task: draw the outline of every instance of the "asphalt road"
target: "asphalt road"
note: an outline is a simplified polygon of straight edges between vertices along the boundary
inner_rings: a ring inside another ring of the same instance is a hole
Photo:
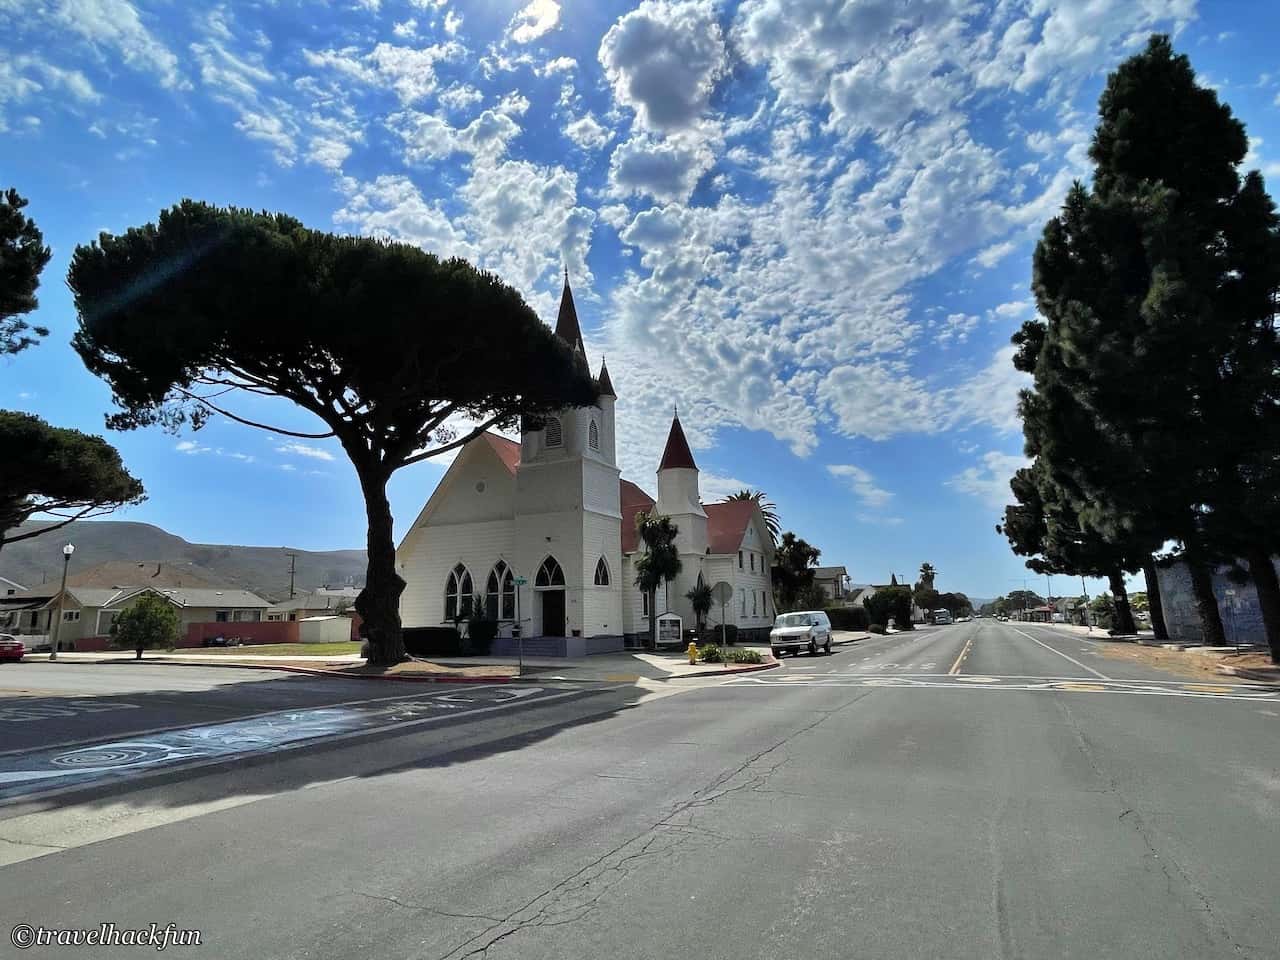
[[[1275,909],[1280,843],[1280,696],[1244,686],[1200,684],[1105,657],[1099,645],[1054,630],[982,621],[869,640],[825,657],[787,659],[783,668],[721,682],[544,690],[516,700],[465,708],[441,723],[424,716],[341,740],[143,779],[106,781],[94,792],[0,803],[1,908],[6,923],[63,928],[167,924],[200,930],[203,954],[229,958],[682,957],[1209,958],[1280,957],[1280,912]],[[29,949],[20,956],[129,956],[138,948],[80,950]]]

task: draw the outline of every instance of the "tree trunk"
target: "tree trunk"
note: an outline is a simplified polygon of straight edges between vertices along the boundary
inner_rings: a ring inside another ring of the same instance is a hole
[[[656,650],[657,630],[656,593],[656,588],[649,589],[649,608],[650,614],[649,621],[649,649]]]
[[[1271,657],[1273,663],[1280,664],[1280,582],[1268,551],[1260,547],[1250,547],[1245,555],[1255,587]]]
[[[1204,644],[1210,646],[1225,646],[1227,641],[1216,597],[1213,590],[1211,568],[1198,552],[1193,550],[1191,544],[1186,544],[1187,548],[1185,556],[1189,571]]]
[[[1146,581],[1149,609],[1155,640],[1167,641],[1169,636],[1164,617],[1158,577],[1158,571],[1153,557],[1148,557],[1144,562],[1143,567],[1144,577]]]
[[[1109,575],[1109,583],[1113,598],[1113,603],[1115,616],[1114,631],[1121,635],[1133,635],[1137,632],[1129,602],[1123,572],[1119,570],[1113,570]]]
[[[136,647],[136,659],[141,661],[143,653],[143,647]]]
[[[399,613],[399,599],[405,585],[395,568],[395,545],[393,537],[393,520],[386,492],[387,475],[358,470],[365,500],[368,523],[366,584],[354,603],[360,615],[369,645],[368,663],[372,665],[393,665],[407,659]]]

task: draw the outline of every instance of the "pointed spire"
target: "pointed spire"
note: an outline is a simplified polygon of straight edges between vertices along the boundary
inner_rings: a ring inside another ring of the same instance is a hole
[[[572,347],[579,349],[585,354],[580,328],[566,267],[564,277],[564,284],[555,331],[558,336]]]
[[[698,469],[677,415],[673,419],[666,445],[659,467],[659,472],[668,469]]]
[[[615,397],[617,396],[607,369],[607,363],[602,360],[602,364],[597,382],[599,393],[603,396]]]

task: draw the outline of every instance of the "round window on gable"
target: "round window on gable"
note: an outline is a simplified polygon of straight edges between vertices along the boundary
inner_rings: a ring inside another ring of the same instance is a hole
[[[484,493],[486,489],[486,484],[484,480],[479,480],[475,485],[475,489],[477,493]]]
[[[562,445],[562,425],[558,418],[552,417],[547,419],[545,428],[546,442],[547,447],[558,447]]]

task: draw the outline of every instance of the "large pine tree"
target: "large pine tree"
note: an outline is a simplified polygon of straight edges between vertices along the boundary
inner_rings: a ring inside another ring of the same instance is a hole
[[[1046,458],[1053,477],[1065,477],[1082,525],[1114,545],[1155,533],[1178,542],[1189,564],[1205,641],[1218,644],[1226,641],[1210,578],[1211,566],[1236,544],[1223,534],[1223,498],[1249,485],[1248,463],[1264,459],[1256,448],[1260,421],[1275,418],[1274,388],[1263,374],[1267,361],[1244,359],[1271,328],[1271,300],[1257,291],[1275,291],[1274,259],[1258,254],[1274,242],[1274,227],[1263,214],[1260,179],[1241,182],[1238,169],[1248,147],[1244,129],[1213,91],[1198,85],[1187,57],[1175,55],[1167,37],[1153,37],[1145,51],[1121,65],[1108,80],[1090,153],[1095,165],[1092,189],[1075,184],[1059,216],[1049,222],[1035,254],[1033,289],[1046,327],[1020,348],[1019,363],[1035,376],[1035,395],[1045,407]],[[1092,437],[1087,447],[1079,447],[1080,435]]]

